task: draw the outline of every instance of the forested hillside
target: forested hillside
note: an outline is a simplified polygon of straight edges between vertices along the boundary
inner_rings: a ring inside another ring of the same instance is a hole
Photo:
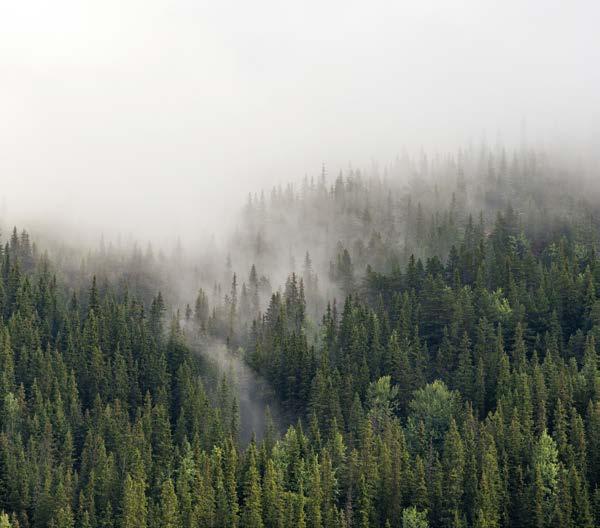
[[[482,148],[446,158],[400,159],[387,169],[349,170],[330,180],[325,171],[300,185],[250,196],[235,232],[215,245],[164,252],[124,245],[72,250],[32,243],[26,231],[13,230],[1,252],[0,316],[0,528],[129,528],[222,527],[257,528],[591,527],[600,525],[600,253],[600,201],[588,173],[575,163],[524,150],[509,154]]]

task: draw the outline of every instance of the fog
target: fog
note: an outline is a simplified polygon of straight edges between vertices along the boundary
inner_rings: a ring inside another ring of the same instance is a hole
[[[45,274],[46,251],[64,291],[87,302],[97,278],[102,295],[115,291],[159,311],[158,290],[165,302],[164,332],[175,344],[181,335],[193,353],[204,359],[208,393],[233,431],[238,412],[243,443],[271,428],[264,411],[269,405],[276,430],[306,415],[303,408],[313,387],[312,372],[334,345],[327,325],[334,329],[353,295],[378,308],[397,300],[373,296],[375,283],[393,280],[417,258],[431,269],[477,239],[485,240],[501,218],[508,218],[514,231],[535,241],[566,233],[570,221],[592,241],[600,214],[600,68],[599,4],[591,1],[467,2],[275,2],[209,2],[140,0],[92,2],[35,0],[7,3],[0,10],[0,240],[8,245],[3,260],[7,285],[12,257],[29,273],[36,262]],[[475,278],[475,269],[464,272],[467,283]]]
[[[5,3],[0,12],[0,172],[4,219],[33,226],[51,224],[85,233],[113,232],[157,240],[177,233],[194,240],[230,224],[233,212],[250,191],[319,173],[323,162],[332,175],[349,166],[365,167],[394,160],[402,150],[444,152],[471,143],[516,145],[526,141],[589,150],[596,148],[600,105],[600,36],[597,31],[600,7],[593,1],[467,2],[306,2],[293,4],[271,1],[252,2],[130,1],[81,2],[33,0]]]

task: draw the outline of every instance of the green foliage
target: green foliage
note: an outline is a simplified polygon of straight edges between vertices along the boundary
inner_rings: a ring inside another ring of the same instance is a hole
[[[600,336],[598,222],[584,202],[573,205],[523,155],[509,171],[505,162],[485,160],[481,168],[489,177],[475,179],[476,168],[434,193],[421,181],[418,201],[386,183],[362,179],[358,173],[338,178],[330,190],[323,182],[305,188],[302,196],[275,190],[270,204],[256,197],[247,209],[248,229],[257,229],[238,245],[261,265],[234,271],[235,253],[224,270],[203,269],[199,275],[217,283],[185,301],[185,316],[178,316],[169,282],[154,272],[137,250],[130,263],[107,254],[88,257],[76,273],[59,253],[55,264],[37,252],[27,236],[14,230],[0,257],[0,511],[0,527],[60,528],[265,527],[345,528],[386,526],[423,527],[595,526],[600,524],[600,378],[597,343]],[[263,268],[281,257],[268,232],[290,211],[301,211],[306,222],[318,219],[336,246],[322,248],[332,260],[326,293],[319,282],[321,251],[305,256],[301,275],[291,263],[288,278],[275,292]],[[272,424],[248,444],[239,423],[255,410],[238,392],[255,377],[261,381],[250,389],[272,391],[279,426],[292,424],[282,436]],[[229,344],[229,353],[255,371],[236,384],[235,377],[192,350],[213,340]],[[475,197],[487,206],[485,215],[466,209]],[[342,293],[342,304],[331,299]]]
[[[409,507],[404,510],[402,516],[402,528],[428,528],[429,524],[427,520],[427,513],[418,511],[415,507]]]
[[[1,512],[0,515],[0,528],[12,528],[12,526],[10,522],[9,517],[5,512]]]
[[[460,407],[459,393],[449,390],[442,380],[437,380],[415,391],[413,398],[409,405],[410,412],[407,427],[411,438],[416,442],[418,436],[424,435],[424,440],[428,445],[430,441],[437,445],[441,443],[453,419],[457,419]]]
[[[369,410],[368,415],[376,428],[381,428],[391,416],[397,405],[395,400],[398,394],[398,387],[391,385],[391,376],[384,376],[368,385],[366,397]]]

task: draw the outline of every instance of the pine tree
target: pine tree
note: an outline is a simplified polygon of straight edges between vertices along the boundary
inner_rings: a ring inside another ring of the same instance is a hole
[[[123,490],[123,506],[121,524],[122,528],[147,528],[147,507],[145,491],[145,484],[143,480],[139,478],[134,478],[128,473],[125,479]]]
[[[534,448],[533,453],[534,489],[536,524],[544,526],[549,525],[552,514],[554,510],[559,469],[558,458],[558,450],[553,439],[544,431],[538,441]]]
[[[481,440],[485,442],[482,458],[482,466],[476,503],[476,509],[474,523],[475,528],[495,528],[500,526],[500,512],[501,486],[496,447],[493,439],[488,434]]]
[[[474,370],[469,338],[466,332],[465,332],[461,341],[458,362],[458,366],[455,375],[455,386],[466,399],[473,401],[474,397]]]
[[[428,528],[429,526],[426,512],[419,511],[414,507],[410,507],[403,510],[402,521],[402,528]]]
[[[462,506],[462,498],[464,486],[463,480],[464,476],[463,474],[465,465],[464,446],[454,419],[452,419],[447,433],[445,438],[442,461],[442,467],[445,478],[443,484],[442,506],[443,510],[441,515],[444,525],[450,527],[454,524],[454,520],[461,510]]]
[[[241,519],[242,525],[246,528],[261,528],[264,526],[262,516],[262,507],[261,496],[262,492],[260,482],[258,471],[256,465],[255,454],[252,448],[249,454],[250,459],[245,479],[244,488],[244,496]]]
[[[281,528],[283,524],[284,506],[282,501],[283,491],[278,481],[277,473],[272,459],[268,458],[262,485],[262,509],[265,528]]]
[[[181,524],[178,501],[172,480],[168,477],[163,483],[161,487],[160,497],[159,512],[160,524],[161,528],[178,528]]]
[[[323,493],[321,483],[321,475],[317,456],[315,455],[312,460],[310,467],[310,476],[308,492],[307,511],[307,528],[322,528],[322,515],[321,510],[323,498]]]
[[[412,503],[418,508],[422,510],[427,510],[429,505],[429,500],[426,481],[426,475],[423,461],[419,455],[416,456],[414,466],[414,473],[412,489],[413,491]]]

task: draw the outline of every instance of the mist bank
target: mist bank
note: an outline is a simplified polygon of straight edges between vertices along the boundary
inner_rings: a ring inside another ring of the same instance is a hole
[[[71,282],[82,284],[92,273],[110,280],[125,280],[148,301],[160,288],[171,305],[181,309],[194,304],[199,288],[209,295],[212,307],[221,305],[236,274],[240,294],[248,282],[253,266],[261,286],[259,308],[265,309],[272,292],[282,291],[291,272],[302,278],[315,317],[334,298],[342,299],[349,289],[339,281],[349,273],[358,281],[369,265],[374,271],[387,271],[406,263],[411,253],[424,258],[435,253],[443,259],[452,246],[461,242],[457,231],[439,234],[444,215],[451,214],[455,223],[471,215],[476,223],[480,214],[487,230],[498,212],[510,205],[531,216],[542,216],[549,202],[556,211],[564,210],[564,187],[568,186],[570,200],[582,200],[593,206],[600,194],[598,157],[582,147],[530,148],[525,140],[512,149],[502,144],[473,143],[449,153],[404,151],[387,164],[371,162],[364,168],[349,166],[339,169],[321,163],[303,177],[251,187],[249,180],[238,187],[222,189],[224,202],[213,201],[210,194],[197,194],[192,186],[179,192],[180,203],[167,193],[147,218],[158,188],[150,186],[129,203],[129,216],[140,221],[121,221],[118,210],[114,211],[109,198],[97,202],[103,216],[90,209],[86,222],[67,222],[60,214],[69,215],[70,207],[53,214],[42,208],[29,218],[26,209],[35,205],[35,199],[18,212],[20,203],[6,201],[0,218],[5,239],[12,231],[13,219],[22,219],[18,228],[26,228],[41,253],[47,250]],[[180,232],[173,227],[172,210],[179,215],[190,214]],[[115,186],[112,192],[123,200],[129,195]],[[74,212],[94,196],[92,192],[78,205],[73,201]],[[423,233],[428,233],[430,241],[422,246]],[[193,214],[185,208],[189,202],[194,202]],[[211,218],[197,222],[194,217]],[[219,225],[210,233],[210,225]]]
[[[294,417],[284,413],[272,388],[266,380],[255,372],[245,361],[243,350],[232,350],[223,342],[217,339],[198,336],[198,332],[183,321],[184,327],[189,328],[186,332],[186,341],[194,352],[215,366],[218,379],[213,380],[217,403],[222,408],[227,408],[222,402],[229,396],[222,391],[231,392],[235,400],[230,403],[230,420],[239,420],[240,441],[246,446],[253,438],[259,441],[266,435],[275,436],[284,431],[288,424],[295,422]]]
[[[339,173],[360,172],[364,177],[387,178],[401,186],[416,175],[422,177],[422,161],[425,156],[432,172],[445,160],[459,158],[461,151],[474,158],[481,151],[499,152],[504,148],[509,156],[524,149],[535,151],[573,170],[598,171],[598,147],[574,139],[546,141],[523,138],[512,142],[478,135],[470,142],[459,142],[451,148],[430,149],[425,144],[411,148],[397,147],[382,155],[358,156],[349,146],[344,156],[323,152],[317,155],[296,153],[272,163],[242,166],[231,169],[216,166],[208,170],[198,167],[181,171],[157,165],[151,167],[120,165],[116,160],[111,168],[98,172],[91,167],[83,166],[74,175],[41,168],[34,173],[22,175],[18,166],[2,169],[2,188],[0,192],[0,224],[5,233],[14,225],[25,226],[39,240],[46,238],[54,244],[72,242],[79,246],[97,246],[102,238],[116,246],[130,246],[133,241],[144,247],[150,242],[156,249],[171,252],[179,239],[189,254],[212,241],[224,247],[228,242],[228,237],[240,224],[239,212],[247,201],[247,196],[264,190],[268,198],[273,188],[287,187],[291,182],[299,192],[304,178],[318,180],[324,165],[329,185],[333,183]],[[413,165],[402,173],[395,169],[399,160],[405,161],[407,157]]]

